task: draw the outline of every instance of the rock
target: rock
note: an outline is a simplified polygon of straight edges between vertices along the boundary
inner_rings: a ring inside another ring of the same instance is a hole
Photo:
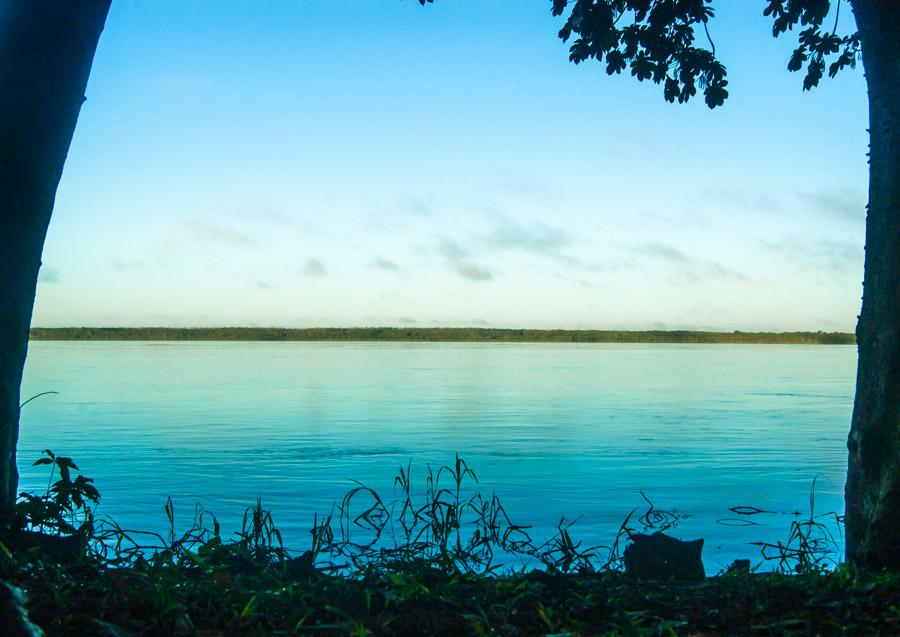
[[[658,532],[651,535],[635,534],[630,537],[632,543],[627,546],[623,554],[626,573],[637,578],[665,580],[705,580],[705,572],[701,558],[701,554],[704,540],[683,541],[662,533]]]
[[[6,637],[42,637],[46,634],[37,626],[30,622],[25,605],[25,597],[22,590],[10,584],[0,581],[0,626],[4,628],[2,634]]]

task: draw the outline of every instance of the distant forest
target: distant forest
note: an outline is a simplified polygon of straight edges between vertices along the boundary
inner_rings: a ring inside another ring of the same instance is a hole
[[[134,328],[36,328],[31,329],[30,336],[31,340],[83,340],[96,341],[115,340],[138,341],[402,341],[425,342],[547,342],[564,343],[712,343],[733,344],[855,344],[855,337],[852,333],[829,332],[748,332],[563,330],[502,329],[469,327],[465,328],[405,328],[383,327],[361,328],[311,328],[297,329],[242,327],[208,328],[176,328],[156,327]]]

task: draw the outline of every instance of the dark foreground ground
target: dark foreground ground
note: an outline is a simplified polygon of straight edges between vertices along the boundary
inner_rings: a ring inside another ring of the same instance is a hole
[[[554,575],[540,572],[504,577],[444,575],[426,566],[411,564],[350,579],[329,576],[289,563],[264,563],[232,553],[215,556],[212,552],[198,552],[193,564],[142,563],[123,569],[109,568],[94,560],[79,560],[64,566],[25,555],[3,554],[0,578],[26,591],[29,618],[50,635],[263,635],[268,634],[369,635],[900,635],[900,574],[855,579],[843,568],[827,575],[731,574],[693,583],[639,582],[617,572],[588,575]]]

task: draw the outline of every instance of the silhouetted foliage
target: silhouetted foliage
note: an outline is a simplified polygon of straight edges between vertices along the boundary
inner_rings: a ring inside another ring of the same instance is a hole
[[[684,103],[701,91],[709,108],[721,106],[728,97],[726,67],[717,59],[715,46],[708,27],[715,14],[711,0],[551,0],[553,16],[567,15],[558,36],[565,42],[572,41],[569,51],[569,59],[576,64],[592,59],[605,63],[607,74],[619,74],[629,68],[632,75],[640,81],[648,80],[662,85],[665,101]],[[831,8],[830,0],[768,0],[763,14],[773,18],[773,34],[776,38],[800,24],[799,43],[788,63],[789,71],[798,71],[805,66],[804,91],[817,85],[822,77],[828,61],[836,56],[827,69],[831,78],[847,66],[854,67],[859,56],[860,42],[858,33],[842,36],[836,35],[841,2],[836,3],[834,26],[830,32],[822,28]],[[700,28],[703,37],[698,39]]]
[[[386,635],[591,634],[894,634],[900,576],[888,574],[857,579],[843,566],[828,574],[820,569],[786,569],[801,575],[731,571],[695,583],[637,580],[624,574],[619,542],[649,530],[671,529],[684,514],[659,510],[646,498],[647,512],[627,515],[607,556],[574,540],[563,522],[550,542],[533,544],[525,526],[510,523],[496,497],[486,498],[465,488],[478,483],[470,467],[458,456],[452,465],[426,472],[425,491],[411,492],[410,467],[401,468],[396,482],[401,500],[392,502],[360,484],[338,506],[337,522],[330,516],[313,525],[313,550],[292,558],[269,512],[258,502],[248,509],[233,540],[224,536],[215,517],[198,508],[185,532],[176,532],[176,509],[168,499],[164,511],[170,530],[163,534],[130,530],[102,518],[91,530],[87,550],[60,561],[39,548],[0,545],[0,586],[20,588],[18,615],[26,606],[32,620],[51,635],[324,634]],[[492,566],[494,549],[530,554],[543,570],[500,570]],[[70,459],[48,453],[39,461],[55,472],[75,468]],[[394,538],[378,548],[356,534],[375,528]],[[765,513],[752,507],[736,507],[736,513]],[[805,542],[798,550],[815,551],[819,547]],[[32,530],[42,524],[28,517]]]
[[[45,493],[39,494],[21,492],[15,510],[18,523],[23,527],[27,525],[36,531],[58,535],[70,535],[79,534],[87,538],[93,533],[93,506],[99,502],[100,495],[92,480],[79,473],[73,477],[73,471],[79,472],[78,467],[70,457],[56,455],[51,450],[45,450],[41,458],[32,463],[36,466],[48,465],[52,468]]]

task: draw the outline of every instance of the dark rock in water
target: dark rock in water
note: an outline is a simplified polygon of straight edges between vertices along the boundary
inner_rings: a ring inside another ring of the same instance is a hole
[[[45,633],[37,626],[30,622],[25,607],[25,597],[23,592],[18,588],[5,582],[0,581],[0,626],[5,637],[43,637]]]
[[[726,573],[750,573],[751,563],[749,559],[735,559],[729,566],[726,571]]]
[[[632,576],[645,579],[672,580],[705,580],[705,573],[701,558],[701,554],[704,540],[683,541],[662,533],[658,532],[651,535],[635,534],[630,537],[632,543],[626,547],[623,555],[626,573]]]

